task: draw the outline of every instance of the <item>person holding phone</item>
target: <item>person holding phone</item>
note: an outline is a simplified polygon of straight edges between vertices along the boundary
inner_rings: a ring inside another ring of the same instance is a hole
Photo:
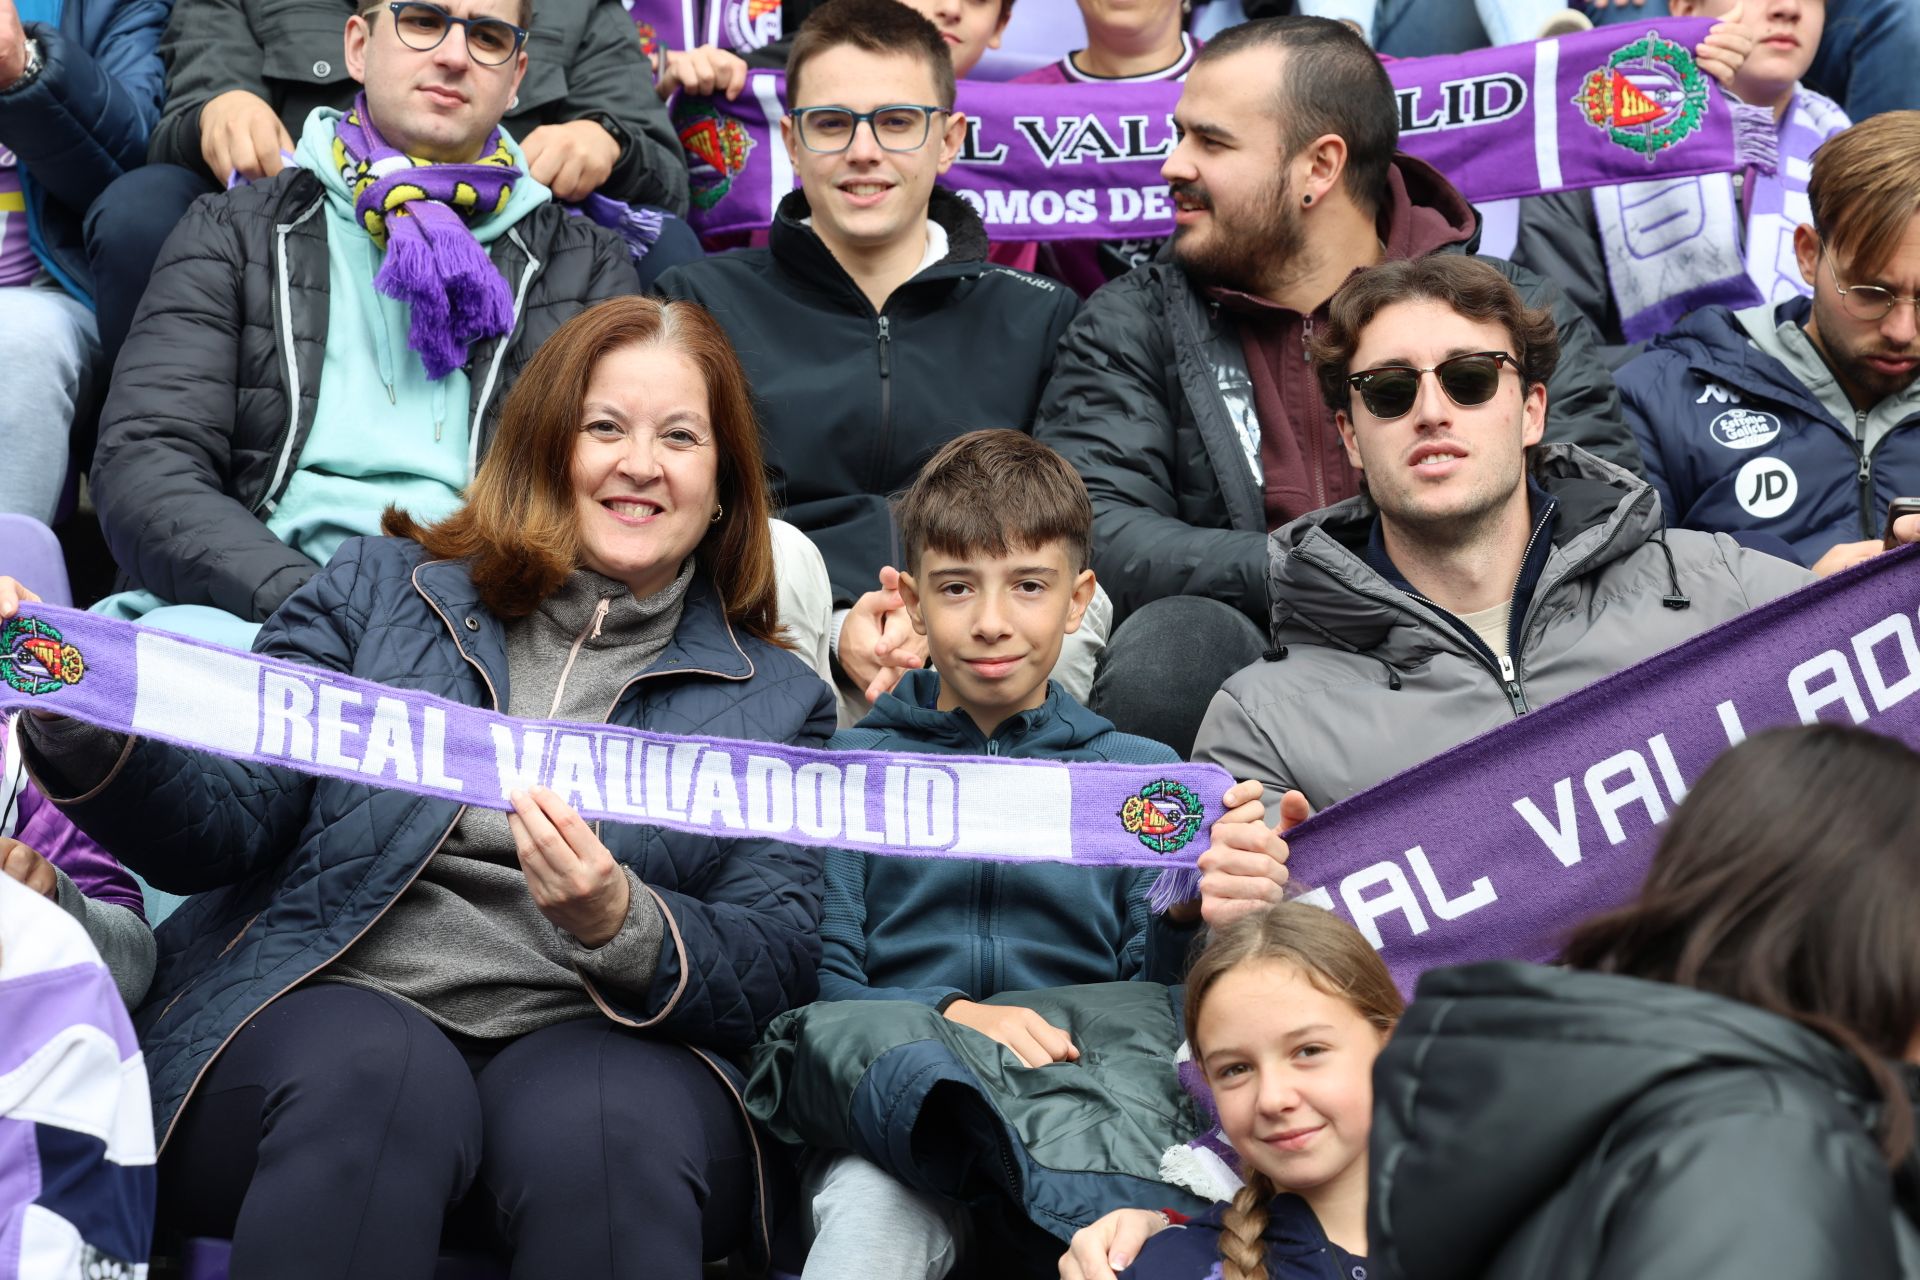
[[[1793,232],[1793,254],[1813,296],[1736,311],[1721,307],[1701,308],[1618,372],[1617,386],[1669,526],[1728,533],[1750,546],[1793,558],[1819,571],[1834,571],[1875,555],[1887,545],[1895,498],[1920,492],[1920,111],[1878,115],[1835,135],[1816,154],[1807,193],[1809,219]]]

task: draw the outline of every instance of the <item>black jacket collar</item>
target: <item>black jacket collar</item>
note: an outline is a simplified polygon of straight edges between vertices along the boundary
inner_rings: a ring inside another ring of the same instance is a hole
[[[769,233],[768,247],[775,261],[808,284],[827,290],[849,290],[859,293],[847,272],[805,220],[811,216],[810,205],[803,190],[796,189],[782,200]],[[947,256],[914,277],[909,283],[957,278],[978,274],[985,266],[989,240],[982,219],[965,200],[938,185],[932,191],[927,216],[945,230],[949,239]]]

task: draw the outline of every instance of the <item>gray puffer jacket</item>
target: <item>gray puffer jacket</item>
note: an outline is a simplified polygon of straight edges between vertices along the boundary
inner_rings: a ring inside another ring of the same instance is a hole
[[[1658,497],[1647,483],[1573,446],[1545,444],[1533,452],[1533,478],[1556,503],[1550,543],[1531,594],[1512,622],[1512,680],[1504,679],[1496,659],[1447,620],[1433,605],[1388,582],[1364,557],[1377,509],[1363,496],[1296,520],[1270,536],[1271,649],[1266,659],[1234,675],[1214,698],[1196,741],[1194,759],[1222,765],[1234,778],[1262,780],[1271,793],[1297,787],[1317,811],[1513,718],[1691,637],[1812,580],[1802,567],[1744,548],[1725,535],[1663,529]],[[1683,595],[1686,608],[1665,603]]]

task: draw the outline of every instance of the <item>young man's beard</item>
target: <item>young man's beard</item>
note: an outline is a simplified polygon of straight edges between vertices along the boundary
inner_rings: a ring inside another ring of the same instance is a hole
[[[1288,265],[1300,257],[1306,238],[1284,169],[1276,178],[1269,196],[1246,211],[1224,213],[1214,204],[1201,184],[1181,184],[1174,189],[1200,195],[1212,213],[1209,242],[1199,245],[1186,229],[1177,229],[1172,244],[1172,258],[1198,284],[1257,294],[1274,286],[1287,273]]]
[[[1845,389],[1868,396],[1876,402],[1905,391],[1918,375],[1894,376],[1874,369],[1865,363],[1867,358],[1875,356],[1897,359],[1920,357],[1920,340],[1907,349],[1890,349],[1877,332],[1852,346],[1839,337],[1847,333],[1847,318],[1842,308],[1816,297],[1814,318],[1819,330],[1817,347]],[[1897,306],[1912,305],[1901,301]]]

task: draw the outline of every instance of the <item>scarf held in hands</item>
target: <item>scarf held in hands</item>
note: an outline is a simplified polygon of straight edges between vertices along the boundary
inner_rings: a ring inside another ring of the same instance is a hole
[[[587,819],[898,856],[1153,867],[1191,866],[1205,848],[1231,780],[1219,767],[1203,764],[1134,765],[823,750],[773,743],[645,732],[610,724],[527,720],[294,662],[235,651],[74,610],[34,603],[0,626],[0,709],[31,708],[237,760],[499,810],[514,790],[547,785]]]

